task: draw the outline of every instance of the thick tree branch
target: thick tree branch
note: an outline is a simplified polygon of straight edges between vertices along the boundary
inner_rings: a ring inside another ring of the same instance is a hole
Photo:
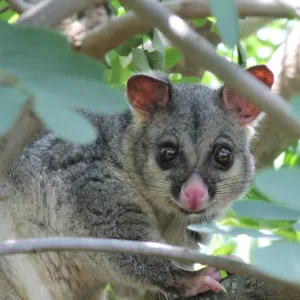
[[[35,115],[32,111],[31,103],[29,101],[23,108],[17,121],[12,127],[5,135],[0,137],[0,175],[5,174],[14,162],[19,156],[23,150],[25,146],[35,138],[41,127],[41,122]],[[2,190],[1,192],[0,198],[4,197]]]
[[[277,50],[273,55],[271,59],[268,63],[268,65],[274,73],[275,77],[275,82],[273,87],[273,91],[288,100],[293,94],[300,92],[300,87],[299,83],[300,75],[300,22],[293,29],[286,40]],[[274,159],[292,143],[292,142],[296,140],[288,136],[284,132],[279,130],[276,126],[277,121],[267,115],[261,121],[257,129],[257,138],[253,140],[253,153],[257,160],[257,168],[262,168],[272,164]]]
[[[58,25],[62,21],[69,16],[90,6],[97,3],[100,4],[108,2],[104,0],[66,0],[62,1],[52,0],[44,0],[31,8],[27,10],[21,15],[16,24],[21,24],[27,26],[44,26],[52,27]]]
[[[7,0],[7,2],[12,10],[17,11],[15,12],[21,13],[33,7],[32,6],[32,5],[22,0]]]
[[[90,55],[96,58],[102,59],[105,54],[110,50],[121,44],[134,35],[142,33],[149,29],[151,27],[145,23],[143,19],[139,19],[133,12],[129,12],[121,17],[115,18],[103,26],[97,28],[86,37],[82,42],[81,51]],[[258,16],[281,17],[287,18],[291,17],[290,11],[285,7],[294,8],[296,5],[294,0],[271,1],[265,0],[238,0],[238,5],[240,16]],[[206,17],[211,15],[209,8],[209,1],[200,0],[180,0],[165,3],[165,7],[169,8],[173,13],[179,15],[180,17],[188,19]]]
[[[232,64],[222,57],[216,54],[213,46],[194,31],[190,29],[184,21],[172,13],[162,5],[152,0],[122,0],[121,2],[126,6],[134,10],[146,21],[155,25],[172,43],[178,47],[187,55],[194,58],[195,62],[199,60],[203,62],[203,66],[224,80],[226,84],[260,109],[267,112],[277,122],[276,126],[280,126],[291,136],[300,137],[300,121],[290,110],[288,106],[281,97],[270,92],[268,88],[251,75],[237,66]]]
[[[50,251],[64,251],[68,250],[79,251],[99,251],[113,253],[139,254],[141,255],[162,257],[186,263],[199,263],[241,275],[250,275],[261,280],[273,280],[286,286],[300,291],[300,286],[282,279],[275,278],[262,272],[258,269],[251,265],[246,264],[239,261],[234,261],[221,257],[202,254],[197,251],[186,248],[151,242],[147,242],[124,240],[92,238],[55,237],[41,238],[17,240],[8,240],[0,243],[0,255],[8,255],[24,253],[32,253]]]

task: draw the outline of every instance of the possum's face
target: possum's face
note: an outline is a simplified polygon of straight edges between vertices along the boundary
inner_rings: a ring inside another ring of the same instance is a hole
[[[156,208],[168,212],[175,212],[186,215],[197,214],[205,219],[221,215],[236,198],[242,195],[251,182],[254,174],[254,165],[252,156],[249,150],[249,143],[251,132],[248,125],[259,115],[258,110],[251,106],[240,97],[225,88],[214,90],[201,85],[172,85],[164,78],[154,78],[147,75],[136,75],[128,81],[128,95],[134,109],[134,124],[131,131],[131,139],[130,155],[132,159],[132,172],[139,177],[141,185],[140,191],[154,204]],[[263,68],[267,75],[272,75],[268,69]]]

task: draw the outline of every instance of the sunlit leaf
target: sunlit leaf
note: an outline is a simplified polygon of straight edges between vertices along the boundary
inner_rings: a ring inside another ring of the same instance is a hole
[[[300,220],[300,212],[277,204],[260,201],[248,200],[250,201],[238,201],[232,205],[232,209],[239,214],[245,217],[262,219],[271,220]]]
[[[123,70],[120,58],[119,56],[115,56],[117,57],[112,61],[111,62],[111,68],[112,66],[111,72],[110,83],[115,84],[122,82],[122,76]]]
[[[292,208],[296,209],[300,211],[300,196],[299,192],[300,174],[300,167],[290,168],[285,167],[278,170],[268,169],[262,171],[257,174],[255,181],[255,185],[258,190],[265,195],[274,201],[286,204]]]
[[[262,238],[275,239],[279,239],[280,237],[270,234],[263,233],[259,231],[246,228],[242,228],[226,226],[219,226],[211,224],[205,223],[201,224],[197,224],[189,225],[188,228],[190,230],[206,234],[217,234],[228,235],[232,236],[247,235],[254,238]]]
[[[166,48],[165,53],[165,67],[167,70],[171,68],[176,65],[176,64],[180,62],[180,61],[183,57],[183,56],[180,50],[176,48]]]
[[[16,120],[20,113],[20,111],[22,107],[25,103],[27,99],[28,96],[19,90],[18,90],[13,87],[1,86],[0,84],[0,100],[1,98],[0,105],[0,135],[2,135],[6,133],[10,128]]]
[[[217,22],[216,23],[217,27],[222,39],[222,41],[230,47],[233,48],[238,41],[239,37],[239,33],[238,12],[237,7],[236,0],[222,0],[224,1],[216,0],[210,0],[210,5],[212,13],[216,18]]]
[[[287,280],[287,281],[295,283],[300,284],[300,245],[298,244],[282,240],[280,241],[276,241],[271,245],[267,247],[255,249],[254,254],[255,266],[266,273],[278,278]]]
[[[202,27],[207,23],[207,19],[203,18],[199,18],[197,19],[193,19],[192,22],[197,28],[201,28]]]

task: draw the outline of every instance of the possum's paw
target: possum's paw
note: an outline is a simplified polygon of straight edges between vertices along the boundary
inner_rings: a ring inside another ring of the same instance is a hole
[[[194,296],[198,294],[207,292],[211,290],[217,293],[223,292],[227,293],[225,288],[220,282],[222,278],[219,269],[212,267],[205,267],[200,271],[198,276],[192,279],[189,290],[186,293],[186,297],[189,297]],[[236,256],[232,255],[227,255],[229,256],[221,256],[232,260],[244,262],[242,259]]]

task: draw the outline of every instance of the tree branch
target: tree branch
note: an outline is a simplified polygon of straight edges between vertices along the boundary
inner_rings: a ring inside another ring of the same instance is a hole
[[[112,19],[111,21],[104,25],[97,28],[88,35],[83,41],[80,51],[90,55],[96,58],[102,59],[105,54],[110,50],[121,44],[134,35],[142,33],[148,30],[151,27],[145,23],[143,19],[139,19],[133,12],[128,12],[128,13],[120,17]],[[258,16],[281,17],[288,18],[292,16],[287,8],[295,8],[295,1],[293,0],[276,1],[254,0],[239,0],[237,2],[240,16]],[[181,0],[177,1],[173,1],[163,4],[168,8],[174,13],[183,18],[189,19],[196,18],[207,17],[211,15],[208,1],[200,0]]]
[[[21,24],[27,26],[45,26],[52,27],[57,25],[66,18],[71,15],[79,11],[83,10],[93,4],[102,4],[107,2],[107,0],[66,0],[62,1],[52,0],[44,0],[31,8],[27,10],[21,15],[16,24]]]
[[[21,13],[33,7],[32,6],[32,5],[22,0],[7,0],[7,4],[8,3],[10,8],[15,11],[19,13]]]
[[[41,128],[41,124],[40,120],[36,117],[32,110],[31,104],[29,101],[23,108],[17,121],[12,127],[5,135],[0,137],[0,175],[5,174],[14,162],[19,156],[23,150],[26,145],[34,139]],[[5,197],[2,190],[1,192],[0,199]]]
[[[274,73],[276,79],[273,86],[273,91],[288,100],[293,94],[300,92],[300,84],[299,86],[300,72],[300,23],[297,23],[284,43],[276,50],[271,59],[267,64]],[[295,139],[285,134],[285,132],[279,130],[276,126],[277,121],[266,115],[260,122],[257,128],[257,138],[254,139],[252,145],[253,153],[257,160],[257,168],[260,169],[272,164],[275,158],[291,144]]]
[[[216,54],[212,45],[194,31],[190,29],[185,22],[158,3],[152,0],[122,0],[121,2],[126,6],[134,10],[146,21],[155,25],[172,43],[178,47],[187,55],[195,59],[195,63],[198,59],[203,62],[203,66],[224,80],[229,87],[236,91],[257,107],[266,112],[275,120],[277,120],[276,126],[281,126],[286,132],[286,134],[297,137],[300,137],[300,120],[290,111],[289,107],[280,96],[271,93],[269,89],[255,78],[239,67],[229,62],[224,58]]]
[[[300,286],[282,279],[276,278],[266,274],[251,265],[248,265],[239,261],[230,260],[222,257],[205,255],[191,249],[159,243],[136,241],[113,239],[89,238],[57,237],[51,237],[47,238],[41,238],[17,240],[8,240],[0,243],[0,256],[25,253],[32,253],[50,251],[64,251],[68,250],[77,251],[98,251],[112,253],[122,253],[156,256],[188,263],[199,263],[241,275],[250,275],[262,280],[273,280],[292,288],[300,291]]]

